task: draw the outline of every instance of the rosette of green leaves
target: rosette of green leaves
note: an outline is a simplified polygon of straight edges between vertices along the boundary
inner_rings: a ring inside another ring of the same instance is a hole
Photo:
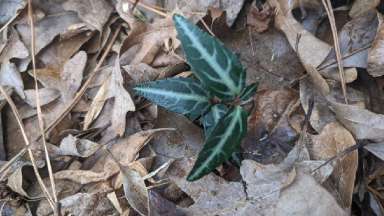
[[[198,179],[209,173],[225,161],[229,159],[233,153],[239,149],[241,141],[245,135],[247,130],[247,112],[240,106],[241,101],[245,101],[251,98],[256,91],[257,85],[253,84],[245,86],[246,73],[237,57],[218,40],[206,33],[183,17],[179,15],[174,15],[173,19],[178,33],[178,38],[181,42],[187,61],[198,80],[190,78],[172,78],[144,83],[135,87],[135,91],[140,95],[157,104],[171,111],[185,115],[193,120],[200,117],[201,122],[204,127],[206,137],[204,146],[200,152],[194,166],[187,179],[193,181]]]

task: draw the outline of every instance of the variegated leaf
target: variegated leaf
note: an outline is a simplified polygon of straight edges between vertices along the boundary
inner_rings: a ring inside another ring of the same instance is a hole
[[[194,73],[206,87],[208,90],[221,99],[225,100],[229,100],[239,95],[245,85],[245,81],[246,73],[237,57],[218,40],[204,32],[195,25],[179,15],[175,15],[173,17],[178,35],[185,53],[187,60],[191,67]]]
[[[160,80],[146,83],[139,85],[134,88],[136,92],[140,95],[157,104],[171,111],[186,115],[192,119],[195,119],[205,112],[210,106],[208,94],[200,85],[198,81],[190,78],[172,78],[170,79]]]
[[[215,126],[220,120],[227,112],[228,111],[228,107],[223,104],[217,104],[213,106],[212,106],[209,112],[202,117],[201,121],[204,127],[205,135],[207,138],[211,132],[214,128]]]
[[[256,92],[258,85],[258,83],[254,83],[252,84],[251,84],[244,88],[242,92],[240,97],[242,101],[245,101],[251,98]]]
[[[187,178],[188,181],[192,181],[196,180],[209,173],[222,163],[230,158],[235,151],[239,148],[241,141],[245,135],[247,130],[247,114],[242,107],[237,106],[228,111],[228,112],[218,123],[208,137],[203,148],[199,154],[194,166],[189,174]]]

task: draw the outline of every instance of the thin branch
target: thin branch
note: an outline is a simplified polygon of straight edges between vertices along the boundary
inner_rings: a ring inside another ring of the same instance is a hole
[[[23,125],[20,115],[13,101],[10,97],[6,92],[4,88],[0,84],[0,92],[4,97],[10,106],[12,111],[15,116],[17,123],[21,131],[22,136],[27,147],[27,149],[32,165],[35,174],[39,184],[48,201],[48,202],[53,210],[55,210],[55,205],[52,198],[47,189],[39,173],[34,156],[31,149],[29,148],[30,144]]]
[[[39,128],[42,137],[42,141],[47,165],[51,186],[53,197],[55,204],[56,207],[58,202],[58,201],[56,193],[56,188],[50,159],[46,143],[44,128],[44,123],[43,116],[41,108],[41,104],[38,84],[37,77],[36,69],[35,50],[35,31],[34,24],[33,11],[32,4],[31,0],[28,0],[28,15],[30,24],[31,38],[31,48],[32,68],[34,76],[34,83],[37,113]]]
[[[322,0],[322,2],[324,6],[330,22],[332,33],[334,41],[334,45],[336,53],[336,55],[341,83],[342,90],[346,105],[348,102],[346,87],[345,75],[344,70],[342,58],[339,41],[338,37],[337,28],[335,22],[335,18],[333,13],[333,9],[330,0]]]

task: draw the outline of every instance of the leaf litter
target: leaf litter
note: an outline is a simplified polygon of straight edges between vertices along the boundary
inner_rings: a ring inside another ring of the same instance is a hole
[[[348,105],[344,101],[334,43],[321,39],[320,30],[331,33],[330,22],[320,1],[279,0],[255,1],[183,1],[129,0],[109,1],[95,0],[81,1],[73,0],[49,2],[33,1],[34,39],[31,35],[26,1],[11,0],[0,3],[0,83],[12,98],[21,117],[34,162],[25,153],[23,133],[14,117],[10,105],[2,106],[2,125],[5,160],[2,164],[0,190],[2,215],[57,215],[62,214],[85,215],[127,215],[135,212],[141,215],[285,215],[360,215],[365,211],[383,215],[383,197],[382,184],[384,126],[382,113],[375,113],[379,108],[369,106],[368,101],[384,99],[373,98],[362,89],[361,70],[370,75],[374,82],[380,83],[382,78],[382,12],[379,1],[333,1],[336,23],[342,12],[349,15],[338,28],[338,38],[344,70]],[[198,181],[187,182],[187,175],[191,170],[204,141],[204,128],[200,121],[192,121],[177,114],[168,112],[135,94],[132,87],[146,82],[190,74],[171,17],[173,13],[182,14],[206,31],[211,31],[231,49],[235,51],[247,69],[246,85],[259,82],[259,89],[251,100],[248,131],[238,153],[241,163],[236,165],[232,158]],[[37,99],[33,84],[31,45],[35,51],[37,79],[39,83],[39,99],[45,126],[50,127],[45,136],[54,174],[55,191],[50,184],[37,117]],[[38,182],[36,174],[32,174],[32,162],[38,167],[42,182]],[[57,209],[50,202],[54,190],[58,198]],[[45,193],[41,188],[42,183],[48,188]],[[8,102],[1,96],[2,105]],[[301,128],[308,121],[307,130]]]

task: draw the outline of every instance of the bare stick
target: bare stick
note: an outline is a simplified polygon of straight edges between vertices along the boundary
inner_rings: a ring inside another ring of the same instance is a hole
[[[17,123],[18,124],[21,131],[22,136],[27,147],[27,149],[32,165],[35,174],[39,184],[48,201],[48,202],[53,210],[55,210],[55,204],[46,187],[38,171],[38,170],[34,156],[30,148],[29,149],[30,143],[26,134],[22,121],[15,104],[8,94],[6,92],[4,88],[0,84],[0,92],[4,97],[10,106],[15,116]]]
[[[58,202],[58,201],[56,193],[56,188],[50,159],[46,143],[44,128],[43,114],[42,114],[40,98],[39,89],[37,79],[36,69],[35,54],[35,33],[34,24],[33,11],[32,4],[31,0],[28,0],[28,15],[30,24],[31,38],[31,48],[32,68],[34,76],[34,80],[35,94],[37,109],[37,113],[39,128],[42,137],[42,141],[47,165],[51,186],[53,197],[55,204],[56,207]],[[57,210],[56,213],[54,214],[57,214]]]
[[[348,105],[348,100],[347,96],[346,85],[344,70],[343,65],[341,54],[340,46],[338,38],[337,28],[335,22],[335,20],[332,7],[330,0],[322,0],[322,2],[324,6],[328,16],[331,27],[332,32],[334,41],[334,45],[336,53],[336,55],[341,83],[342,90],[346,105],[347,103]]]

